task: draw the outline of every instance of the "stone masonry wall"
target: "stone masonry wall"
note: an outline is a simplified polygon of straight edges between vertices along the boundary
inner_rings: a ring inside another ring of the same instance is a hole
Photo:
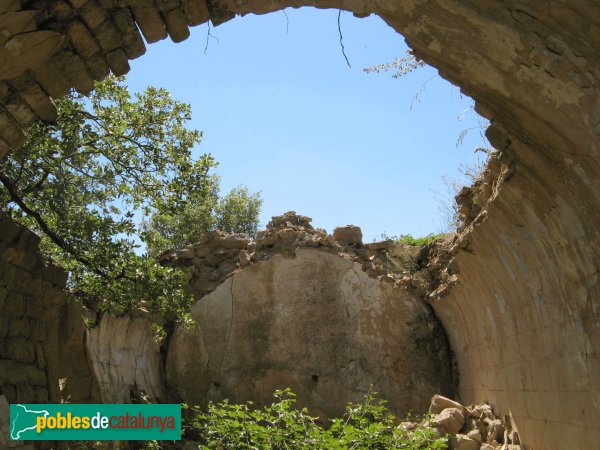
[[[47,266],[37,252],[38,237],[14,223],[7,216],[0,216],[0,260],[3,268],[0,274],[0,393],[4,395],[10,403],[19,402],[38,402],[57,401],[59,398],[57,370],[47,363],[57,358],[57,348],[59,311],[66,300],[63,290],[66,280],[65,272],[54,266]]]
[[[0,318],[0,393],[10,403],[58,402],[62,399],[58,380],[63,380],[63,399],[76,402],[89,400],[92,390],[92,383],[83,348],[84,327],[80,308],[65,293],[66,274],[59,268],[44,261],[38,250],[39,238],[27,229],[18,225],[5,215],[0,213]]]

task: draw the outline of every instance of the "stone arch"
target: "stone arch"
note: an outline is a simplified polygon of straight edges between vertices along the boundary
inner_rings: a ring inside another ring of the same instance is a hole
[[[83,92],[91,90],[94,79],[104,78],[110,71],[121,75],[129,70],[128,60],[143,55],[147,43],[170,37],[175,43],[188,37],[188,27],[211,20],[215,26],[239,14],[272,12],[287,7],[341,8],[360,16],[376,13],[403,35],[419,57],[439,69],[440,74],[475,99],[478,112],[492,121],[487,137],[503,154],[489,171],[472,221],[449,252],[453,258],[439,287],[431,294],[433,305],[444,324],[457,357],[460,374],[459,389],[463,402],[489,400],[512,419],[527,446],[538,449],[594,448],[600,440],[598,416],[600,412],[600,281],[600,166],[599,162],[600,102],[598,83],[600,76],[600,6],[587,1],[549,2],[540,0],[500,2],[489,0],[380,0],[269,0],[0,0],[0,156],[20,146],[25,140],[21,130],[37,119],[51,120],[57,115],[51,99],[65,95],[72,86]]]

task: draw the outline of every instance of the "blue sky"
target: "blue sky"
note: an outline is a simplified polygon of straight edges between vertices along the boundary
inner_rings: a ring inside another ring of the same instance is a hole
[[[239,17],[211,30],[207,50],[207,25],[195,27],[188,41],[175,45],[169,39],[148,46],[147,54],[132,62],[128,82],[132,90],[141,90],[148,85],[166,87],[176,99],[192,104],[193,119],[192,126],[204,132],[204,139],[196,151],[215,155],[223,193],[238,185],[246,185],[251,191],[261,191],[264,201],[261,225],[265,225],[272,216],[291,210],[313,217],[313,225],[332,231],[335,226],[354,224],[362,227],[365,241],[371,241],[384,232],[390,235],[411,234],[420,236],[440,230],[443,219],[439,211],[439,197],[447,194],[444,178],[460,178],[459,164],[470,164],[482,154],[473,151],[483,143],[478,129],[469,132],[462,145],[456,146],[462,130],[480,126],[478,118],[472,110],[461,122],[457,118],[472,104],[468,98],[462,98],[458,89],[439,77],[436,70],[427,67],[399,79],[392,78],[391,73],[367,74],[361,69],[393,60],[407,52],[403,38],[375,16],[360,20],[347,13],[341,13],[343,41],[351,67],[347,66],[341,51],[337,25],[337,11],[305,8],[260,16]],[[420,91],[419,102],[413,101]]]

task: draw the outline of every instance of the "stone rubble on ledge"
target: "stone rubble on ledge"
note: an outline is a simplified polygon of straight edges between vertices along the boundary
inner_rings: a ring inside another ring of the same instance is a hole
[[[336,254],[361,264],[363,269],[370,277],[377,278],[384,282],[407,284],[408,275],[414,270],[415,261],[419,258],[420,248],[395,243],[391,240],[369,243],[362,243],[362,233],[359,227],[351,225],[336,228],[331,236],[324,229],[314,228],[311,224],[312,219],[291,211],[279,216],[274,216],[265,229],[258,232],[254,241],[244,234],[228,234],[218,230],[205,233],[199,241],[176,252],[167,251],[158,257],[162,264],[189,268],[189,289],[199,298],[211,292],[228,277],[245,267],[265,260],[276,254],[294,256],[296,247],[308,247]]]

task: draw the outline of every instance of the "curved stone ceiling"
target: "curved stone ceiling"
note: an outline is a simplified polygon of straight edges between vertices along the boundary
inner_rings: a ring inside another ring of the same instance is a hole
[[[440,74],[476,100],[476,110],[492,121],[487,137],[502,154],[483,187],[486,194],[472,200],[481,208],[450,250],[453,258],[442,283],[430,298],[443,322],[458,360],[460,375],[459,389],[463,402],[489,400],[511,417],[527,446],[537,449],[594,449],[600,440],[600,313],[600,166],[599,162],[600,106],[600,6],[589,1],[495,0],[340,0],[336,1],[152,0],[0,0],[0,156],[24,143],[23,129],[37,119],[51,120],[57,115],[51,99],[65,95],[72,86],[84,93],[108,73],[123,74],[129,70],[128,60],[144,54],[144,39],[151,43],[169,36],[176,43],[188,37],[188,27],[210,21],[217,25],[239,14],[269,12],[288,7],[310,6],[345,9],[361,17],[375,12],[405,37],[417,56],[439,69]]]

